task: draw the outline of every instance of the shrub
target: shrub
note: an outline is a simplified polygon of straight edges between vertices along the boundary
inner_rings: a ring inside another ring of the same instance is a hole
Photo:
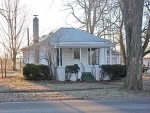
[[[78,72],[80,69],[78,65],[76,64],[72,65],[66,66],[65,71],[65,73],[78,73]]]
[[[25,79],[32,80],[36,80],[51,79],[48,75],[49,75],[49,67],[47,65],[43,65],[39,64],[38,65],[32,64],[25,64],[27,65],[23,67],[23,77],[24,75]]]
[[[72,65],[66,66],[65,70],[66,78],[65,76],[66,80],[70,80],[71,77],[73,73],[75,73],[77,78],[78,78],[78,75],[77,74],[80,69],[78,65],[76,64]]]
[[[105,76],[108,75],[109,76],[111,80],[118,80],[122,78],[123,77],[125,77],[126,73],[125,65],[115,64],[113,65],[102,65],[101,68],[103,72],[103,75],[101,76]]]

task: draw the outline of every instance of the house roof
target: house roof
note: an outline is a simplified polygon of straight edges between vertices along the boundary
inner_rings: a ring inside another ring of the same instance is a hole
[[[80,47],[86,47],[91,48],[89,47],[93,48],[91,47],[95,48],[94,47],[96,48],[101,47],[114,47],[114,44],[109,40],[95,36],[91,34],[84,31],[79,30],[74,28],[61,28],[59,29],[53,33],[52,33],[49,35],[48,35],[42,40],[37,43],[30,46],[26,47],[26,49],[29,48],[33,47],[31,46],[39,45],[43,43],[47,43],[51,42],[49,43],[53,45],[56,47],[58,47],[58,45],[63,48],[70,47],[68,48],[73,47],[71,48]],[[25,49],[24,47],[23,49]]]
[[[61,28],[59,29],[54,33],[48,36],[47,37],[46,39],[38,43],[51,42],[53,44],[59,43],[60,48],[61,47],[63,47],[70,46],[68,47],[74,46],[74,47],[78,46],[83,47],[81,46],[85,47],[86,46],[91,47],[89,46],[94,47],[112,47],[115,45],[113,44],[112,44],[110,40],[108,40],[95,36],[84,31],[78,30],[74,28]]]

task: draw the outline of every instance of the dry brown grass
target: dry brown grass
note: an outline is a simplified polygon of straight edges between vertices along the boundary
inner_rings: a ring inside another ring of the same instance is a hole
[[[129,92],[125,90],[122,89],[123,82],[97,82],[93,83],[79,82],[63,82],[43,81],[30,81],[24,80],[23,76],[20,72],[16,72],[11,71],[7,72],[7,77],[3,79],[0,78],[0,91],[1,95],[0,96],[0,101],[25,101],[44,100],[57,100],[76,99],[92,99],[111,98],[129,98],[146,97],[150,97],[150,76],[149,74],[145,74],[143,75],[143,79],[144,89],[141,91],[135,91]]]

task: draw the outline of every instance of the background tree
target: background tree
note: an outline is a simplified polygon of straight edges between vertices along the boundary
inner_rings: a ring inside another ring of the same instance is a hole
[[[123,8],[123,14],[126,36],[126,46],[127,50],[126,51],[127,55],[126,64],[126,71],[125,88],[126,88],[130,90],[141,90],[143,85],[142,84],[142,55],[143,57],[142,42],[141,33],[142,33],[141,29],[142,25],[142,20],[143,10],[144,0],[122,0]]]
[[[71,1],[68,1],[63,5],[67,7],[66,10],[70,10],[73,16],[77,21],[80,25],[79,28],[86,31],[87,32],[92,34],[96,34],[97,36],[101,36],[107,28],[113,25],[113,22],[110,22],[110,15],[109,14],[111,10],[112,10],[114,6],[113,5],[112,6],[113,2],[112,0],[75,0]],[[111,23],[109,24],[105,24],[104,26],[104,23],[108,23],[109,22]]]
[[[120,46],[120,50],[122,54],[124,65],[125,63],[126,58],[125,51],[125,45],[124,30],[123,22],[122,18],[122,14],[120,10],[120,5],[118,2],[118,0],[75,0],[72,2],[73,1],[65,3],[65,7],[66,5],[67,9],[71,9],[71,13],[75,19],[79,22],[81,26],[78,27],[83,30],[84,30],[89,33],[106,38],[110,40],[118,47]]]
[[[1,76],[3,80],[3,60],[0,56],[1,68],[1,72],[2,76]]]
[[[27,14],[30,14],[25,12],[25,7],[20,7],[20,0],[2,0],[0,6],[1,7],[0,12],[1,17],[2,17],[0,22],[1,32],[1,37],[2,37],[0,42],[6,50],[10,56],[11,59],[13,63],[13,70],[16,70],[16,57],[18,52],[24,41],[24,34],[27,27],[26,28],[27,22],[27,18],[28,20]]]
[[[123,22],[122,11],[123,11],[122,6],[122,2],[119,0],[75,0],[71,1],[67,1],[66,3],[64,3],[67,8],[67,10],[70,9],[71,13],[75,19],[76,19],[79,24],[79,28],[86,31],[86,32],[109,39],[110,40],[116,45],[117,50],[120,50],[120,52],[122,55],[122,63],[125,64],[126,64],[126,45],[125,30]],[[143,53],[144,51],[143,56],[150,52],[149,41],[149,33],[150,27],[148,27],[149,25],[149,18],[150,12],[149,8],[150,4],[147,0],[145,0],[144,10],[143,15],[144,17],[143,26],[142,41]]]
[[[145,0],[144,4],[143,19],[143,24],[142,37],[143,47],[142,45],[143,49],[143,58],[146,54],[150,53],[150,48],[149,44],[150,38],[150,1]]]

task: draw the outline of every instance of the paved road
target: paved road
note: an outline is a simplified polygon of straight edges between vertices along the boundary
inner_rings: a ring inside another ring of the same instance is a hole
[[[0,103],[0,113],[150,113],[150,98],[142,98],[138,99],[107,99],[91,101],[92,100],[76,100],[58,101],[40,102],[4,102]]]

